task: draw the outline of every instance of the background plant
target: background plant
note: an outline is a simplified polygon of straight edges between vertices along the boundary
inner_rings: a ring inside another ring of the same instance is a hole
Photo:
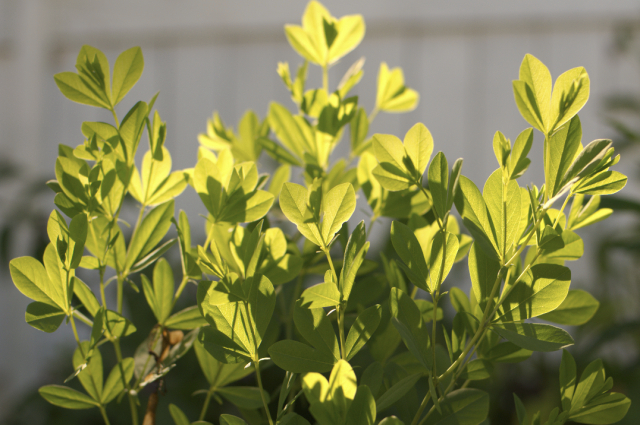
[[[481,423],[487,416],[489,394],[468,385],[489,377],[493,363],[525,360],[534,351],[555,351],[574,342],[566,330],[526,319],[538,317],[561,324],[580,324],[592,317],[598,303],[583,291],[569,291],[570,271],[563,263],[582,256],[582,242],[574,230],[605,218],[608,212],[597,210],[597,196],[621,190],[627,177],[608,169],[618,161],[608,140],[597,140],[583,147],[578,113],[588,98],[589,78],[579,67],[560,75],[552,92],[549,71],[536,58],[526,55],[513,91],[522,116],[544,135],[545,185],[520,188],[517,180],[528,167],[534,130],[524,130],[513,144],[498,131],[493,144],[499,167],[487,181],[483,193],[461,173],[461,159],[450,169],[442,152],[430,162],[434,143],[426,126],[417,123],[403,138],[381,134],[368,138],[368,126],[379,111],[400,112],[416,106],[417,93],[405,87],[402,73],[381,64],[375,109],[368,115],[348,93],[362,76],[362,60],[355,63],[333,93],[329,91],[328,67],[355,47],[364,36],[364,23],[359,15],[334,19],[318,2],[309,3],[301,26],[285,27],[290,44],[306,59],[293,80],[285,63],[278,70],[298,109],[296,116],[274,102],[264,123],[251,112],[242,120],[237,135],[214,114],[193,169],[171,172],[170,154],[163,146],[166,130],[157,111],[151,117],[154,101],[137,103],[119,123],[114,107],[139,78],[144,64],[138,48],[125,51],[116,62],[111,80],[109,63],[100,51],[85,45],[78,58],[77,72],[56,75],[57,86],[71,100],[111,110],[115,124],[84,123],[85,143],[74,149],[62,145],[51,187],[57,193],[55,203],[71,222],[54,209],[47,228],[50,240],[42,262],[27,256],[11,261],[14,284],[34,301],[27,310],[27,322],[38,329],[54,332],[67,317],[78,343],[71,379],[77,376],[87,394],[62,386],[44,386],[40,392],[49,402],[69,408],[97,408],[109,423],[106,406],[115,399],[128,397],[132,423],[139,423],[139,391],[152,384],[144,420],[153,423],[165,376],[193,344],[209,385],[200,419],[204,419],[211,398],[225,397],[241,409],[246,422],[304,423],[312,417],[319,423],[373,423],[392,407],[401,418],[386,417],[383,423]],[[561,370],[561,405],[546,422],[611,423],[623,417],[630,403],[623,395],[609,392],[613,384],[597,361],[588,367],[577,384],[575,362],[565,352]],[[380,216],[399,218],[391,226],[391,239],[398,258],[381,257],[382,270],[365,259],[369,245],[364,221],[350,233],[346,223],[356,207],[356,190],[361,187],[372,210],[371,224]],[[119,342],[137,329],[123,314],[124,285],[138,286],[136,274],[153,264],[153,274],[138,280],[157,323],[132,357],[123,357]],[[207,209],[207,241],[193,248],[188,217],[182,211],[175,220],[173,198],[191,184]],[[443,287],[453,264],[467,254],[473,288],[469,296],[455,287]],[[120,226],[120,211],[127,192],[142,205],[128,242]],[[329,157],[350,123],[351,159],[361,157],[356,168],[343,159],[331,165]],[[278,390],[265,392],[260,371],[272,363],[287,372]],[[269,178],[258,173],[255,161],[263,149],[283,165]],[[198,282],[197,305],[172,313],[188,282]],[[323,88],[305,90],[307,60],[323,68]],[[173,272],[162,256],[175,244],[180,254],[182,276],[176,290]],[[118,362],[104,381],[100,346],[111,343]],[[442,298],[446,296],[458,312],[450,329],[440,323]],[[95,271],[100,301],[75,272],[78,267]],[[277,196],[280,211],[299,231],[292,238],[271,224],[287,222],[272,207]],[[145,128],[150,144],[139,170],[134,159]],[[227,386],[254,370],[258,387]],[[90,341],[79,341],[75,319],[91,327]],[[104,289],[115,282],[117,305],[109,310]],[[358,381],[350,363],[360,351],[365,367]],[[540,414],[527,416],[516,398],[520,423],[540,422]],[[303,290],[305,275],[324,275],[324,282]],[[301,168],[305,186],[288,182],[293,167]],[[177,424],[190,422],[174,404],[168,410]],[[451,210],[454,204],[471,236],[463,235]],[[223,414],[221,423],[243,423],[242,419]],[[178,238],[163,241],[173,223]],[[419,395],[415,386],[420,381],[428,385]],[[429,292],[431,302],[417,297]],[[572,198],[571,212],[563,213]],[[428,189],[422,185],[426,170]],[[559,211],[552,207],[564,199]],[[320,373],[332,371],[328,380]]]

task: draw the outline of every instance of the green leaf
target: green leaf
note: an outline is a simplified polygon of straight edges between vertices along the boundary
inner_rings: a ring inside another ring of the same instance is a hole
[[[592,398],[599,393],[605,382],[605,374],[603,365],[601,360],[597,359],[590,363],[584,370],[581,375],[578,383],[571,399],[571,406],[570,413],[573,414],[583,407],[585,405],[591,402]]]
[[[165,326],[171,329],[188,330],[192,330],[207,324],[207,322],[201,314],[197,306],[191,306],[172,315],[165,322]]]
[[[173,306],[173,299],[175,284],[173,274],[171,267],[166,259],[162,258],[156,263],[153,273],[153,290],[156,306],[155,312],[158,323],[164,323],[170,314]]]
[[[429,188],[433,201],[433,207],[438,217],[443,220],[448,211],[447,200],[448,202],[449,173],[448,164],[444,153],[438,152],[429,166],[428,176]]]
[[[76,269],[80,263],[84,251],[84,247],[86,240],[88,227],[87,216],[81,213],[72,218],[69,228],[69,248],[70,258],[68,259],[69,269]]]
[[[571,355],[567,350],[563,350],[562,358],[559,375],[560,385],[560,393],[563,411],[569,411],[571,407],[571,402],[574,393],[577,380],[576,364],[575,361]]]
[[[332,240],[334,236],[340,229],[343,223],[349,219],[355,210],[356,202],[355,193],[353,187],[350,183],[344,183],[336,186],[323,196],[322,202],[322,206],[324,213],[321,229],[322,237],[326,246]]]
[[[587,176],[589,174],[595,169],[611,148],[612,140],[604,139],[598,139],[591,142],[578,153],[574,160],[562,179],[562,186],[573,183],[575,179]]]
[[[298,373],[319,372],[321,373],[329,371],[333,367],[335,360],[332,356],[299,342],[290,340],[283,340],[275,343],[268,349],[269,354],[274,363],[283,369],[291,372]]]
[[[174,215],[174,200],[169,201],[153,208],[143,219],[132,238],[126,257],[125,270],[131,270],[132,266],[152,251],[165,236],[171,226],[171,220]]]
[[[114,106],[119,103],[139,79],[142,74],[144,67],[144,62],[141,47],[133,47],[121,53],[116,60],[113,72],[113,84],[111,96],[111,101]]]
[[[267,154],[277,161],[285,166],[290,165],[302,167],[302,162],[297,157],[281,146],[272,140],[265,137],[257,138],[257,142],[267,153]],[[278,195],[275,192],[274,195]]]
[[[216,392],[236,406],[243,409],[257,409],[263,407],[262,397],[259,388],[253,387],[248,387],[235,386],[231,387],[226,387],[217,389]],[[263,394],[268,404],[270,400],[269,393],[263,390]]]
[[[227,414],[224,414],[220,415],[220,424],[223,425],[247,425],[245,421],[235,416]]]
[[[301,294],[302,306],[306,308],[314,308],[331,307],[339,305],[341,301],[341,296],[334,282],[326,282],[310,287]]]
[[[299,158],[303,158],[305,152],[313,152],[315,148],[312,148],[310,139],[312,136],[311,130],[302,117],[294,117],[288,109],[278,103],[272,102],[270,105],[268,118],[271,128],[285,147]]]
[[[538,316],[543,319],[557,324],[578,326],[588,322],[593,316],[599,308],[599,303],[592,295],[585,291],[579,290],[570,290],[562,303],[554,310],[548,313]]]
[[[510,173],[509,178],[514,179],[522,176],[529,166],[531,162],[527,157],[533,142],[533,128],[528,128],[519,134],[513,146],[509,160],[509,169]]]
[[[548,140],[545,144],[546,149],[545,160],[545,188],[548,194],[548,198],[552,198],[561,191],[562,187],[566,183],[563,178],[571,166],[576,155],[581,148],[582,129],[579,117],[575,116],[572,120],[558,129]]]
[[[421,179],[426,169],[432,154],[434,145],[432,135],[425,125],[421,123],[416,123],[405,135],[403,143],[406,152],[413,165],[416,172],[416,176]]]
[[[496,236],[493,230],[488,209],[484,199],[475,184],[465,176],[460,176],[459,183],[459,189],[455,198],[455,204],[465,226],[469,231],[480,248],[488,255],[496,259],[500,258]]]
[[[509,180],[505,187],[502,180],[502,170],[496,170],[486,181],[483,191],[483,196],[490,219],[492,224],[491,228],[495,231],[495,239],[497,243],[497,249],[503,259],[507,256],[519,237],[518,231],[520,227],[522,210],[526,213],[526,209],[522,208],[521,203],[521,193],[518,184],[515,180]],[[487,231],[490,228],[484,227]]]
[[[373,151],[376,158],[380,164],[372,172],[383,188],[392,191],[397,191],[407,189],[414,183],[414,177],[406,164],[411,161],[407,155],[401,140],[392,135],[382,134],[375,134],[373,137]]]
[[[390,296],[390,305],[392,317],[392,322],[400,334],[406,346],[413,355],[425,368],[430,369],[432,361],[429,349],[429,336],[427,327],[423,322],[421,313],[413,300],[402,291],[396,288],[392,288]]]
[[[314,347],[325,354],[333,357],[334,364],[340,357],[340,353],[338,341],[333,327],[324,310],[320,308],[316,309],[308,309],[301,306],[301,302],[299,301],[295,304],[293,317],[296,327],[304,339]]]
[[[106,319],[104,322],[104,328],[112,337],[119,338],[130,335],[136,331],[136,328],[133,323],[116,312],[111,310],[107,310]]]
[[[362,264],[370,246],[370,242],[366,241],[366,227],[364,221],[361,221],[356,227],[350,236],[345,248],[343,266],[340,273],[339,282],[339,289],[344,300],[348,300],[359,269]]]
[[[26,296],[36,301],[65,309],[66,304],[63,293],[63,288],[54,286],[50,280],[42,263],[31,257],[19,257],[10,261],[10,273],[15,286]]]
[[[169,407],[169,411],[172,418],[175,424],[176,425],[190,425],[191,423],[185,413],[178,407],[174,404],[170,404]]]
[[[82,304],[92,316],[95,316],[100,307],[100,306],[95,296],[89,287],[83,281],[78,278],[74,276],[72,279],[73,281],[73,289],[74,293],[78,298]]]
[[[291,412],[282,417],[278,422],[278,425],[311,425],[307,420],[300,416],[295,413]]]
[[[532,355],[532,351],[523,349],[509,341],[499,343],[487,352],[484,357],[488,360],[493,362],[508,363],[517,363],[526,360]]]
[[[570,335],[565,331],[559,328],[545,324],[531,323],[505,323],[501,324],[492,324],[491,328],[501,336],[522,348],[533,351],[554,351],[573,344],[574,342]]]
[[[430,293],[435,293],[440,286],[444,281],[448,275],[455,261],[459,246],[458,237],[446,231],[444,236],[442,232],[438,232],[433,239],[433,243],[430,254],[429,267],[429,278],[428,285]]]
[[[393,385],[381,396],[376,401],[377,411],[380,412],[390,407],[403,397],[413,388],[414,388],[419,379],[425,375],[421,372],[409,375],[400,380]]]
[[[404,422],[403,422],[395,416],[391,416],[382,420],[379,424],[380,425],[404,425]]]
[[[62,94],[70,100],[78,103],[96,107],[109,108],[108,103],[97,93],[77,74],[73,72],[63,72],[55,75],[54,78],[55,82]]]
[[[374,424],[376,417],[376,402],[370,390],[367,386],[362,385],[357,388],[358,389],[348,410],[345,425],[359,425],[363,424],[370,425]]]
[[[25,318],[26,322],[33,327],[44,332],[51,333],[56,331],[66,316],[66,313],[58,307],[45,303],[36,301],[29,304],[26,309]]]
[[[436,411],[425,421],[426,425],[446,424],[469,425],[478,425],[486,419],[489,411],[489,395],[483,391],[476,389],[466,388],[453,391],[446,396],[440,403],[442,410],[441,412]]]
[[[539,60],[532,55],[527,54],[522,61],[519,74],[519,81],[514,81],[514,90],[516,97],[516,102],[519,109],[524,118],[532,125],[541,131],[546,134],[550,132],[549,123],[550,104],[552,88],[552,82],[550,73],[547,67]]]
[[[590,80],[586,70],[582,67],[578,67],[569,70],[560,75],[556,80],[551,98],[550,118],[555,120],[555,125],[549,130],[552,131],[572,119],[582,108],[586,103],[589,97],[590,91]]]
[[[413,231],[407,226],[394,220],[391,227],[391,240],[395,250],[403,261],[401,264],[406,265],[404,269],[411,281],[417,286],[426,291],[431,291],[427,285],[429,273],[427,265],[420,245]]]
[[[101,401],[104,406],[109,403],[125,390],[123,382],[123,370],[124,372],[124,379],[126,382],[130,382],[133,376],[135,363],[133,358],[129,357],[124,359],[121,363],[115,365],[108,376],[103,388]]]
[[[280,206],[287,219],[297,225],[299,231],[310,241],[318,246],[322,246],[321,235],[314,228],[313,232],[310,225],[306,223],[311,217],[311,213],[310,209],[307,205],[308,194],[308,190],[302,186],[294,183],[284,183],[280,198]]]
[[[500,271],[500,265],[498,261],[491,257],[485,254],[484,250],[480,248],[478,244],[474,243],[470,251],[468,258],[468,266],[474,295],[481,307],[485,305]]]
[[[376,108],[383,111],[390,112],[407,112],[415,109],[418,103],[419,96],[416,91],[405,86],[404,75],[401,68],[394,68],[390,70],[385,62],[381,62],[377,82]]]
[[[250,316],[252,322],[251,325],[255,333],[256,346],[259,347],[266,333],[268,325],[273,316],[276,301],[276,297],[273,286],[266,276],[257,275],[247,279],[244,285],[250,285],[250,289],[248,297]]]
[[[50,403],[57,406],[69,409],[74,409],[78,410],[83,409],[87,409],[100,406],[99,404],[88,396],[68,387],[57,385],[47,385],[38,390],[41,396]]]
[[[595,401],[585,406],[576,412],[570,415],[569,419],[577,423],[590,424],[610,424],[615,423],[623,419],[626,415],[631,404],[631,400],[622,394],[618,393],[609,393],[600,397]]]
[[[336,62],[359,45],[363,38],[365,33],[365,23],[363,17],[360,15],[348,15],[339,19],[335,24],[337,34],[329,48],[327,60],[329,65],[330,65]]]
[[[560,249],[554,250],[553,249],[547,250],[545,247],[541,252],[541,256],[548,260],[576,260],[582,257],[584,250],[584,244],[582,239],[575,233],[569,230],[564,230],[561,235],[564,246]]]
[[[491,362],[483,359],[474,359],[468,363],[463,371],[460,376],[461,379],[466,380],[482,380],[490,378],[492,374],[493,370],[493,366]]]
[[[118,131],[122,140],[126,154],[127,164],[132,166],[135,155],[148,115],[148,107],[145,102],[139,101],[132,107],[122,120]]]
[[[378,327],[381,317],[381,306],[377,304],[368,308],[358,315],[347,336],[345,344],[345,350],[346,360],[352,359],[371,337]]]
[[[568,293],[571,280],[571,272],[569,268],[553,264],[537,264],[532,267],[521,279],[503,300],[495,320],[505,322],[516,322],[531,318],[552,311],[562,304]]]
[[[586,179],[578,185],[578,187],[572,192],[587,195],[607,195],[616,193],[626,186],[628,177],[621,173],[609,170],[610,171],[604,171]]]

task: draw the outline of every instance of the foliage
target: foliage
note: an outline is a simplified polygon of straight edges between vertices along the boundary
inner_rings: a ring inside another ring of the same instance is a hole
[[[221,424],[308,424],[311,419],[320,424],[481,424],[488,416],[490,395],[473,384],[491,377],[494,363],[525,361],[534,351],[557,351],[574,343],[567,330],[540,321],[576,326],[589,320],[599,305],[587,292],[570,289],[571,271],[564,263],[580,258],[585,247],[575,231],[605,218],[610,212],[597,209],[600,196],[620,191],[627,177],[610,169],[618,160],[609,140],[596,140],[583,147],[579,112],[589,97],[589,77],[583,68],[568,70],[553,83],[548,70],[537,58],[526,54],[513,87],[516,104],[526,121],[543,134],[544,185],[521,187],[518,180],[529,166],[534,129],[526,129],[512,142],[497,131],[492,144],[498,165],[481,190],[463,174],[461,158],[450,165],[442,151],[433,156],[434,141],[427,127],[418,122],[401,139],[389,134],[368,135],[368,127],[378,112],[404,112],[416,107],[418,94],[405,86],[402,70],[380,66],[375,107],[369,116],[350,91],[362,78],[362,59],[353,64],[334,91],[329,91],[328,68],[359,44],[366,30],[361,15],[333,18],[323,6],[312,0],[303,15],[302,26],[285,26],[287,40],[305,60],[293,79],[286,62],[277,69],[298,111],[273,102],[264,121],[251,111],[242,118],[236,135],[215,113],[203,136],[195,167],[172,172],[171,155],[164,145],[167,127],[153,107],[155,100],[137,102],[119,122],[115,108],[143,73],[144,61],[139,47],[120,54],[112,71],[104,54],[89,45],[81,49],[74,72],[54,76],[60,91],[72,101],[111,110],[115,123],[84,122],[84,143],[74,148],[60,145],[55,180],[47,184],[57,193],[47,229],[50,242],[41,261],[31,257],[16,258],[9,264],[15,286],[34,302],[27,307],[26,322],[40,330],[53,333],[67,319],[78,343],[69,380],[77,378],[85,392],[59,384],[41,387],[40,394],[52,404],[70,409],[98,409],[108,424],[107,406],[127,396],[133,425],[139,423],[141,391],[150,385],[144,423],[155,423],[157,403],[165,378],[193,346],[208,387],[201,415],[195,423],[173,403],[168,412],[176,424],[203,423],[211,399],[225,399],[238,407],[244,416],[221,415]],[[540,412],[530,414],[515,396],[519,424],[612,423],[624,417],[631,401],[613,389],[600,361],[592,362],[578,378],[575,361],[565,350],[560,371],[560,404],[543,423]],[[373,214],[368,229],[379,216],[392,217],[391,241],[397,257],[381,256],[381,265],[366,258],[370,245],[365,221],[348,230],[361,188]],[[140,334],[122,309],[125,282],[137,289],[138,281],[157,324],[130,357],[124,357],[119,342]],[[189,217],[181,211],[176,220],[174,199],[189,186],[196,190],[207,212],[205,244],[193,247]],[[128,241],[121,227],[120,211],[127,192],[141,205],[138,218]],[[467,295],[448,279],[453,264],[467,258],[472,288]],[[329,157],[345,134],[348,123],[352,159],[360,158],[357,167],[342,159],[331,165]],[[276,392],[266,391],[260,370],[274,365],[287,373]],[[175,312],[176,303],[188,284],[197,285],[197,305]],[[263,150],[281,164],[272,176],[259,173],[256,163]],[[323,68],[323,88],[306,89],[308,62]],[[164,255],[171,249],[179,251],[182,275],[178,284]],[[118,358],[105,379],[101,351],[108,342]],[[150,145],[139,168],[135,157],[145,129]],[[442,319],[445,298],[457,312],[450,327]],[[97,282],[90,286],[77,276],[77,268],[90,270]],[[91,328],[89,341],[80,341],[76,320]],[[106,288],[115,282],[117,305],[107,305]],[[253,373],[258,387],[230,385]],[[304,289],[305,276],[323,275],[323,282]],[[292,171],[301,169],[304,185],[290,182]],[[470,236],[462,233],[452,210],[454,205]],[[352,364],[366,365],[358,378]],[[178,237],[166,239],[173,226]]]

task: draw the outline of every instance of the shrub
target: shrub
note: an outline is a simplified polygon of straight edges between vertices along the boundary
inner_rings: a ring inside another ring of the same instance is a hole
[[[513,143],[499,131],[494,135],[493,148],[498,165],[481,190],[463,174],[461,158],[450,165],[442,151],[432,157],[434,143],[428,128],[418,122],[401,139],[389,134],[368,135],[369,125],[378,112],[405,112],[417,106],[418,94],[406,86],[401,69],[380,65],[375,109],[369,115],[350,91],[362,78],[362,60],[356,62],[331,92],[327,69],[359,44],[366,29],[361,15],[333,18],[321,4],[311,1],[299,26],[285,26],[286,37],[305,61],[293,77],[286,62],[277,67],[298,111],[294,115],[284,106],[273,102],[264,121],[249,111],[240,121],[237,134],[216,115],[208,122],[194,169],[174,171],[165,143],[166,127],[152,101],[136,103],[120,121],[114,109],[141,76],[144,64],[140,47],[127,50],[117,58],[112,73],[104,53],[88,45],[81,48],[75,71],[55,75],[58,87],[69,100],[112,111],[114,123],[84,122],[84,143],[74,148],[60,145],[54,180],[47,183],[56,193],[47,229],[50,242],[41,261],[25,256],[10,262],[13,282],[33,302],[27,307],[26,322],[40,330],[53,333],[67,318],[77,342],[70,379],[77,378],[86,392],[59,385],[44,385],[39,393],[52,404],[71,409],[98,408],[108,424],[107,405],[127,396],[133,425],[139,423],[140,390],[150,385],[144,424],[155,423],[163,381],[192,346],[209,387],[199,421],[204,419],[211,399],[223,398],[238,407],[248,423],[309,424],[384,424],[480,424],[488,417],[489,395],[473,383],[490,378],[494,364],[525,361],[535,351],[556,351],[574,343],[568,331],[540,321],[577,326],[591,319],[599,303],[585,291],[570,289],[571,271],[564,263],[581,257],[584,245],[576,230],[606,218],[612,210],[598,209],[600,196],[620,191],[627,177],[609,169],[619,161],[609,140],[596,140],[583,147],[579,112],[589,97],[589,78],[583,67],[564,72],[553,85],[549,71],[537,58],[526,54],[513,87],[517,107],[531,127],[521,132]],[[631,402],[613,389],[600,360],[592,363],[578,376],[573,356],[563,350],[560,371],[560,403],[544,423],[610,424],[623,418]],[[206,240],[202,246],[192,246],[189,218],[182,210],[175,219],[174,198],[191,185],[206,207]],[[157,325],[143,336],[123,312],[124,285],[141,286]],[[378,217],[391,217],[390,239],[396,255],[367,259],[370,227]],[[543,159],[545,182],[521,188],[518,180],[529,167],[534,128],[544,135]],[[121,228],[120,213],[127,193],[141,205],[138,218],[128,239]],[[468,295],[447,279],[454,263],[467,259],[472,288]],[[356,192],[361,189],[371,210],[371,220],[349,229],[348,222],[356,207]],[[260,370],[272,365],[283,370],[282,385],[271,394],[264,389]],[[349,137],[354,168],[344,158],[330,165],[329,156],[343,137]],[[197,305],[175,312],[175,304],[188,284],[197,284]],[[281,164],[271,176],[259,174],[256,163],[264,150]],[[519,424],[542,424],[540,413],[526,412],[521,401],[514,395]],[[306,89],[308,63],[322,67],[322,88]],[[118,360],[104,380],[101,350],[111,343]],[[181,277],[177,286],[165,254],[171,249],[179,251]],[[184,412],[173,403],[168,410],[176,425],[191,423]],[[145,129],[150,143],[140,167],[134,160]],[[122,353],[120,339],[140,338],[136,353]],[[452,322],[444,322],[442,305],[446,298],[457,310]],[[112,281],[117,292],[116,305],[107,305],[106,289]],[[89,341],[80,341],[76,321],[91,328]],[[229,385],[255,373],[256,387]],[[244,424],[239,416],[221,415],[221,424]],[[323,275],[323,282],[305,289],[305,277]],[[301,170],[305,185],[289,182],[293,170]],[[95,280],[90,286],[75,273],[79,267]],[[454,205],[469,235],[460,232],[459,219],[450,213]],[[171,226],[176,228],[177,238],[166,239]],[[358,379],[351,363],[363,367]]]

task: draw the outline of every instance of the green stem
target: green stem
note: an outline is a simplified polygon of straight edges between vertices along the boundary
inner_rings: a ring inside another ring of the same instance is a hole
[[[341,358],[346,360],[345,348],[344,325],[344,312],[340,303],[336,308],[338,327],[339,331],[340,343]],[[326,256],[331,270],[332,272],[334,281],[339,291],[338,281],[338,277],[331,257],[330,252],[328,247],[321,248]]]
[[[123,290],[124,278],[118,276],[117,283],[117,310],[118,314],[122,315],[123,303]]]
[[[526,240],[517,251],[504,265],[504,267],[510,267],[513,263],[520,255],[527,246],[530,240],[535,233],[546,211],[544,208],[540,212],[540,216],[536,220]]]
[[[110,425],[110,422],[106,413],[104,406],[100,405],[99,408],[103,419],[106,425]]]
[[[114,107],[111,107],[110,110],[112,113],[114,120],[115,123],[117,128],[119,128],[119,121],[116,114],[115,109]]]
[[[336,308],[337,318],[339,331],[340,343],[341,359],[346,360],[345,346],[344,325],[344,311],[339,304]]]
[[[264,392],[260,371],[259,364],[259,356],[256,352],[254,359],[254,365],[256,373],[257,381],[261,396],[264,408],[270,425],[274,425],[273,421],[268,408],[268,404],[265,397]]]
[[[72,313],[69,317],[74,335],[75,339],[80,350],[80,352],[83,358],[85,358],[85,354],[78,335],[77,330],[75,323],[73,314]]]
[[[100,273],[100,293],[102,302],[102,306],[107,310],[107,305],[106,301],[105,290],[104,277],[105,267],[101,265],[99,273]]]
[[[411,425],[417,425],[420,418],[430,399],[430,389],[426,394],[412,422],[411,421]]]
[[[552,227],[555,229],[555,228],[558,223],[563,211],[567,205],[570,198],[571,198],[572,194],[570,193],[565,199],[565,200],[558,214],[555,219]]]
[[[87,325],[87,326],[92,327],[93,327],[93,322],[83,314],[80,312],[74,309],[72,312],[73,316],[74,316],[79,320]]]
[[[505,268],[503,266],[500,270],[495,281],[481,321],[478,330],[470,342],[468,343],[463,352],[456,360],[442,375],[438,377],[438,381],[440,381],[454,372],[465,359],[471,350],[471,349],[478,341],[489,316],[491,308],[491,303],[496,294],[501,282],[503,272]]]
[[[172,302],[172,306],[170,311],[172,311],[175,306],[175,305],[186,285],[188,281],[188,276],[184,275],[180,284],[175,294],[174,298]]]
[[[205,417],[213,392],[213,388],[210,388],[210,389],[207,393],[201,412],[199,416],[199,421],[203,421]]]

